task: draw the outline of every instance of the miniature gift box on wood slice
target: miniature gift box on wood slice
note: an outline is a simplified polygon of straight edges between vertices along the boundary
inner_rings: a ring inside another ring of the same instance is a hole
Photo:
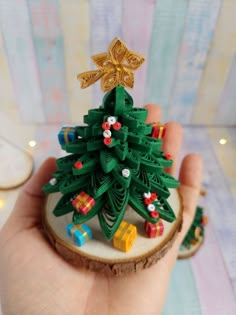
[[[73,205],[75,209],[85,215],[86,214],[90,211],[95,204],[95,200],[88,194],[83,191],[79,193],[72,202]]]
[[[158,222],[154,224],[147,221],[145,221],[144,226],[145,231],[147,235],[149,238],[153,238],[158,237],[163,235],[164,231],[164,225],[162,221],[163,220],[159,220]]]
[[[61,131],[59,132],[58,137],[59,142],[61,145],[65,145],[67,143],[72,142],[76,140],[76,131],[74,127],[62,127]]]
[[[165,135],[166,128],[160,123],[153,123],[152,126],[152,135],[150,135],[154,138],[158,139],[162,139]]]
[[[113,246],[118,249],[125,252],[129,251],[133,245],[134,242],[137,236],[137,227],[125,221],[122,221],[118,229],[114,235],[113,240]]]
[[[84,245],[90,239],[92,239],[92,232],[90,228],[85,224],[79,225],[81,224],[76,225],[72,223],[71,223],[67,225],[66,229],[67,235],[71,238],[72,238],[76,245],[80,247]]]

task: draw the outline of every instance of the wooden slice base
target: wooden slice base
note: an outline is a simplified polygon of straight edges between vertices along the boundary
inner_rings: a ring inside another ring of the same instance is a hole
[[[52,211],[61,196],[60,193],[49,195],[46,205],[43,217],[44,226],[48,236],[53,246],[61,256],[73,264],[82,267],[95,271],[104,273],[107,275],[122,275],[141,270],[149,267],[157,262],[160,258],[164,256],[173,243],[178,233],[181,229],[182,223],[182,214],[183,210],[182,203],[182,199],[177,189],[171,189],[171,195],[168,200],[174,211],[177,219],[172,223],[163,221],[165,230],[161,237],[153,238],[148,238],[145,233],[144,228],[144,219],[137,214],[133,210],[128,208],[125,215],[124,220],[135,225],[138,233],[137,238],[130,251],[126,253],[114,248],[111,241],[106,241],[102,234],[97,217],[95,217],[86,223],[92,229],[93,239],[81,247],[77,247],[67,235],[65,229],[68,223],[72,222],[72,213],[57,218],[53,215]]]
[[[21,185],[31,176],[33,169],[33,161],[32,157],[28,153],[13,145],[5,141],[4,139],[0,138],[0,154],[1,158],[0,169],[0,190],[6,190],[10,189],[15,188]]]
[[[196,244],[192,245],[191,245],[190,249],[184,248],[181,250],[179,250],[178,257],[178,259],[186,259],[190,258],[196,254],[202,245],[204,241],[204,237],[201,237],[199,241]]]

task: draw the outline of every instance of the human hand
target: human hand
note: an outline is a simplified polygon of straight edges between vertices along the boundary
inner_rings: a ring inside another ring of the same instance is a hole
[[[171,272],[176,260],[179,247],[192,222],[199,194],[202,170],[201,158],[194,153],[186,156],[182,162],[179,177],[181,183],[180,189],[183,199],[184,206],[182,231],[178,235],[172,247],[165,256],[155,265],[138,273],[116,278],[102,275],[86,270],[77,268],[64,261],[52,248],[46,239],[41,224],[41,216],[45,201],[45,196],[41,188],[49,179],[56,168],[54,159],[50,158],[43,164],[39,170],[24,187],[16,203],[14,210],[0,233],[0,292],[3,314],[36,315],[94,314],[111,315],[126,314],[133,315],[142,314],[153,315],[161,314],[167,290]],[[169,122],[163,144],[163,150],[172,155],[175,162],[168,172],[174,175],[182,137],[182,128],[176,123]],[[161,117],[160,110],[157,106],[149,105],[145,107],[149,110],[147,122],[160,121]]]

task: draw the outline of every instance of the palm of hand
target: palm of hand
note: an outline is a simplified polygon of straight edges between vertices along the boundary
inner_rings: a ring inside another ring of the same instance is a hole
[[[166,258],[157,265],[136,275],[132,275],[125,278],[113,278],[102,276],[86,270],[79,270],[70,265],[55,253],[45,239],[42,233],[37,228],[33,227],[23,231],[19,231],[16,235],[6,242],[3,248],[4,252],[4,258],[1,264],[1,269],[5,270],[1,277],[4,283],[8,283],[1,294],[6,297],[5,303],[15,309],[17,307],[19,314],[68,314],[72,313],[79,314],[125,314],[130,307],[135,314],[140,313],[140,305],[143,310],[142,315],[150,305],[150,298],[154,299],[157,292],[160,297],[167,283],[163,271],[168,276],[170,260]],[[160,283],[160,288],[156,287],[156,282]],[[137,294],[141,301],[137,302]],[[8,312],[14,314],[8,307]],[[156,289],[152,293],[152,288]]]
[[[66,262],[54,252],[46,240],[41,227],[40,214],[44,197],[41,192],[41,188],[55,168],[55,163],[53,159],[48,160],[26,186],[19,197],[13,213],[1,232],[0,237],[1,256],[0,267],[2,306],[6,314],[48,314],[52,315],[69,314],[155,314],[161,313],[168,285],[170,274],[176,259],[179,246],[192,220],[199,192],[201,172],[201,165],[200,158],[195,155],[190,155],[183,162],[180,173],[180,179],[182,184],[180,188],[184,202],[184,223],[182,231],[178,236],[171,250],[154,266],[137,274],[117,278],[100,275],[89,271],[76,268]],[[176,123],[169,123],[168,130],[164,146],[173,157],[177,158],[181,140],[181,129]],[[148,106],[150,117],[157,116],[158,107]]]

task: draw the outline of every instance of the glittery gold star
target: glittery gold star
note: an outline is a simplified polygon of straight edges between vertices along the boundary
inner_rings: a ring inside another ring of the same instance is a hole
[[[81,84],[81,88],[85,88],[91,85],[101,78],[101,87],[104,92],[108,91],[119,85],[126,87],[132,88],[134,83],[134,77],[133,72],[141,66],[145,59],[141,55],[134,52],[130,51],[127,47],[119,38],[115,38],[111,43],[108,50],[108,53],[103,53],[92,56],[92,60],[98,68],[98,70],[90,71],[81,73],[77,77]]]

